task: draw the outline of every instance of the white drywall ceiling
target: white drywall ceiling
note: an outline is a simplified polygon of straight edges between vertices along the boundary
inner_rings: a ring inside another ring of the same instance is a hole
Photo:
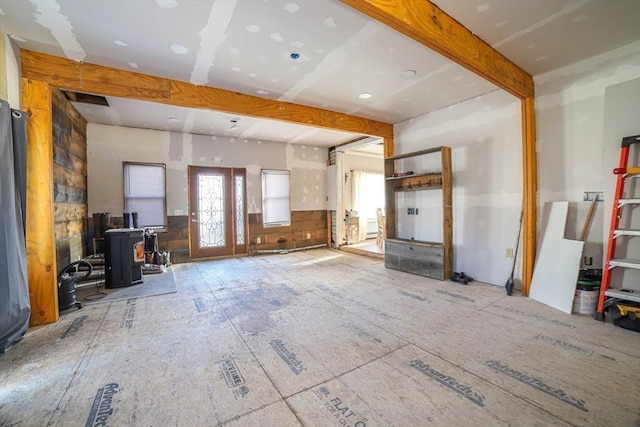
[[[397,123],[493,91],[496,87],[421,45],[339,2],[326,0],[218,0],[212,1],[168,0],[122,0],[100,1],[64,0],[0,0],[0,26],[22,48],[87,62],[230,90],[262,97],[318,107],[392,123]],[[482,1],[436,0],[436,4],[531,74],[549,71],[640,38],[640,3],[636,0],[590,0]],[[283,123],[265,125],[262,120],[210,114],[167,106],[153,106],[136,101],[109,99],[112,107],[78,106],[79,111],[92,122],[144,128],[166,129],[223,136],[232,118],[240,119],[237,132],[253,139],[282,140],[281,135],[289,135],[287,142],[319,146],[330,146],[355,139],[357,135],[342,132],[320,131]],[[179,55],[170,48],[174,43],[184,46],[188,52]],[[372,93],[371,99],[360,99],[358,94]],[[415,75],[402,77],[405,70],[415,70]],[[169,117],[178,117],[182,121],[168,122]]]

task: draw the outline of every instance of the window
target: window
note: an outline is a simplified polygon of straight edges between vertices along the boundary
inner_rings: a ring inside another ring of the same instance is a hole
[[[166,196],[165,192],[166,184],[165,164],[138,163],[124,162],[124,200],[125,212],[138,212],[138,226],[143,228],[166,229],[167,222],[166,217]]]
[[[289,171],[281,170],[262,170],[262,190],[263,212],[263,224],[265,227],[284,226],[290,225],[290,194]]]

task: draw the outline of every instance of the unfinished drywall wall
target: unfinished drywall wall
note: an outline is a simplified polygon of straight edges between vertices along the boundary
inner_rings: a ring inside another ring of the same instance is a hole
[[[327,149],[271,142],[178,133],[92,124],[88,125],[88,176],[89,212],[110,212],[120,215],[123,209],[122,161],[166,163],[167,169],[167,215],[182,215],[188,211],[187,188],[187,165],[222,167],[247,167],[247,179],[248,213],[261,213],[261,169],[286,169],[291,171],[291,211],[312,210],[325,210],[325,192]]]
[[[604,188],[612,191],[607,191],[605,200],[606,216],[604,235],[606,240],[612,208],[613,190],[615,186],[615,175],[611,173],[607,174],[607,167],[611,169],[610,165],[618,166],[622,138],[627,136],[640,135],[640,78],[607,87],[605,91],[604,134],[603,141],[605,174],[604,179]],[[611,281],[612,287],[622,287],[640,290],[640,270],[624,268],[616,268],[613,272]],[[640,260],[640,245],[636,237],[618,237],[615,258]],[[623,208],[623,213],[620,223],[620,228],[629,229],[640,229],[640,209],[636,206],[628,205]],[[637,177],[627,180],[623,197],[628,198],[640,198],[640,181]],[[628,165],[633,166],[640,166],[640,143],[636,143],[630,149]]]
[[[602,268],[604,251],[608,233],[614,186],[613,168],[618,164],[621,137],[640,133],[640,123],[637,119],[640,115],[640,41],[625,46],[554,71],[534,77],[536,88],[537,140],[538,153],[539,207],[547,202],[567,200],[575,204],[577,211],[574,216],[570,213],[567,225],[568,231],[582,229],[590,203],[583,203],[583,193],[589,191],[604,191],[604,201],[598,205],[585,246],[582,262],[583,267]],[[592,260],[592,265],[586,265],[585,260]]]
[[[20,73],[18,56],[19,54],[19,49],[12,41],[9,36],[0,30],[0,98],[6,100],[10,104],[13,109],[20,109]]]
[[[452,147],[454,270],[464,272],[477,280],[497,285],[503,285],[510,273],[513,258],[507,256],[507,250],[515,248],[522,202],[521,137],[520,102],[514,97],[502,91],[496,91],[399,124],[395,128],[396,155],[438,146]],[[442,241],[442,212],[441,193],[438,189],[398,193],[396,223],[398,237],[430,241]],[[401,167],[418,172],[437,168],[439,160],[436,154],[435,158],[426,158]],[[407,207],[419,208],[419,215],[407,215]]]

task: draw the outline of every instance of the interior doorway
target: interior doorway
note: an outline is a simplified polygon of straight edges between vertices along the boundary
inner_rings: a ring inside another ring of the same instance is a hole
[[[339,247],[344,250],[368,255],[383,256],[384,252],[384,239],[380,239],[378,210],[385,213],[385,191],[384,168],[383,141],[379,138],[365,138],[365,139],[341,146],[336,149],[336,163],[339,176],[338,184],[341,188],[339,192],[340,201],[337,214],[337,221],[343,227],[336,227],[337,231],[336,241],[340,242]]]
[[[242,168],[227,168],[188,166],[189,196],[189,242],[191,258],[203,258],[243,254],[247,253],[247,239],[246,182],[246,170]]]

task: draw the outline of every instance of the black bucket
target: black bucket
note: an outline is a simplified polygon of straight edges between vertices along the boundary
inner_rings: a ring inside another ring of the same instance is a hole
[[[64,311],[77,305],[75,284],[78,280],[82,280],[91,275],[93,267],[89,262],[80,260],[70,264],[67,266],[59,273],[57,278],[58,282],[58,299],[59,311]],[[89,268],[84,275],[78,276],[74,276],[68,272],[77,266],[84,266]]]

